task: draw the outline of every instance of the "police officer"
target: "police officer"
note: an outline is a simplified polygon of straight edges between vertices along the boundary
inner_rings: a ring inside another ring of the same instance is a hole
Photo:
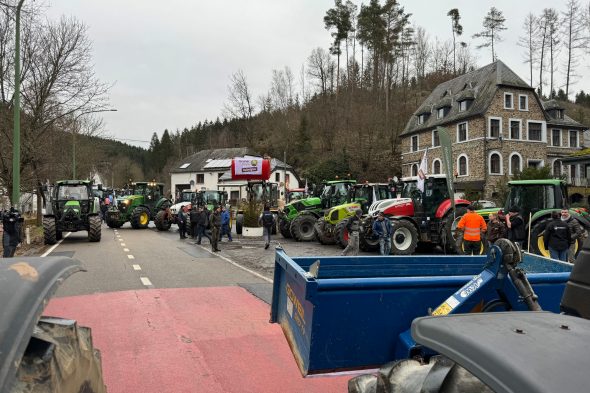
[[[2,217],[3,231],[3,258],[9,258],[14,257],[15,252],[18,245],[21,241],[20,235],[21,223],[22,220],[18,211],[14,207],[10,209],[10,212],[5,212]]]

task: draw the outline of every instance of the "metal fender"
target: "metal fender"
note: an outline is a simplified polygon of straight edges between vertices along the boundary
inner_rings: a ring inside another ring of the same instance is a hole
[[[451,200],[449,199],[445,199],[439,206],[435,214],[435,218],[441,218],[445,216],[451,208]],[[455,205],[458,206],[467,206],[471,204],[471,202],[467,200],[461,199],[455,199]]]

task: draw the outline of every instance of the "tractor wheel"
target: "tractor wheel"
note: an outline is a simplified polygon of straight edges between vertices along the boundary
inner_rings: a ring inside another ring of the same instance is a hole
[[[89,219],[88,240],[91,242],[99,242],[101,239],[101,220],[99,216],[91,216],[87,219]]]
[[[134,209],[132,213],[131,220],[130,220],[132,228],[137,229],[144,229],[148,227],[150,219],[149,211],[145,207],[139,206]]]
[[[37,324],[17,371],[16,378],[12,391],[25,393],[40,392],[82,392],[107,393],[103,380],[100,352],[93,347],[91,332],[89,328],[77,326],[76,321],[50,317],[42,317]]]
[[[334,236],[334,231],[327,231],[327,227],[328,225],[323,217],[318,218],[314,227],[315,233],[318,240],[320,244],[325,245],[332,245],[336,243],[336,240]]]
[[[58,240],[58,241],[62,239],[63,237],[63,232],[61,231],[56,230],[56,240]]]
[[[244,215],[242,214],[237,214],[236,217],[235,226],[236,224],[236,233],[237,235],[241,235],[243,233]]]
[[[336,226],[334,231],[335,235],[336,243],[343,249],[347,247],[349,238],[349,234],[347,229],[346,226],[348,222],[348,218],[339,222]]]
[[[295,218],[291,224],[291,233],[294,239],[298,241],[307,242],[315,240],[315,235],[314,226],[316,222],[316,217],[310,214],[302,214]]]
[[[272,228],[271,235],[276,235],[277,233],[277,227],[279,220],[278,214],[273,214],[274,222],[274,224]]]
[[[532,253],[546,257],[550,257],[548,248],[545,244],[544,239],[544,232],[547,225],[550,221],[548,220],[542,220],[535,223],[531,229],[530,245],[530,249]]]
[[[118,221],[112,220],[107,216],[106,223],[109,228],[115,228],[113,229],[120,228],[123,224],[123,223]]]
[[[391,255],[410,255],[414,253],[419,240],[417,228],[410,222],[406,220],[392,221],[391,251]]]
[[[279,224],[279,230],[282,236],[287,239],[292,237],[290,231],[290,222],[285,219],[280,219]]]
[[[378,237],[374,237],[372,232],[373,218],[369,216],[364,219],[362,225],[363,229],[360,234],[359,241],[359,248],[364,251],[374,251],[379,250],[380,246],[379,245],[379,241]]]
[[[44,243],[47,245],[52,245],[57,242],[56,225],[56,221],[54,217],[43,217]]]
[[[158,231],[167,231],[171,228],[171,223],[167,216],[166,211],[164,210],[160,210],[156,215],[154,222]]]
[[[456,209],[456,214],[453,216],[452,212],[448,213],[444,220],[441,236],[442,245],[446,252],[453,253],[459,253],[462,247],[462,237],[457,236],[456,231],[457,226],[461,218],[467,211],[465,207],[460,207]]]

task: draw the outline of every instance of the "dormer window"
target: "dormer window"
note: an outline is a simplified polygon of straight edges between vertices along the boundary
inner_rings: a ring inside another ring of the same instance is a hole
[[[467,111],[471,105],[472,101],[473,100],[467,99],[466,99],[459,102],[459,110],[462,112]]]
[[[424,113],[417,116],[417,122],[419,125],[424,124],[427,120],[429,116],[429,114]]]
[[[564,119],[564,110],[562,109],[557,109],[555,112],[556,116],[556,119]]]
[[[446,108],[444,107],[437,109],[437,118],[439,119],[443,118],[446,114]]]

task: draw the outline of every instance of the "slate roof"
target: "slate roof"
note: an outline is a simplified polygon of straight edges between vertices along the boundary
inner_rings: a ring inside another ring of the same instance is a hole
[[[222,170],[227,170],[231,165],[231,159],[248,155],[258,157],[262,156],[249,148],[227,148],[223,149],[214,149],[202,150],[175,163],[169,173],[182,173],[209,172],[217,169]],[[287,169],[292,169],[292,166],[285,164],[280,160],[273,158],[271,160],[271,171],[274,171],[277,167],[282,169],[286,166]]]
[[[501,60],[495,62],[438,85],[431,93],[410,119],[401,135],[408,135],[423,130],[484,114],[490,105],[499,86],[506,86],[535,91],[508,67]],[[448,114],[441,119],[437,119],[435,109],[442,107],[451,100],[451,108]],[[466,111],[460,112],[457,102],[468,98],[473,98],[471,105]],[[429,118],[422,124],[418,124],[417,114],[430,113]]]
[[[563,106],[555,99],[552,99],[541,103],[547,114],[547,124],[550,126],[554,126],[567,127],[579,129],[587,129],[587,127],[576,121],[564,113],[564,118],[562,119],[556,118],[551,115],[553,114],[552,110],[563,110],[565,111]]]

